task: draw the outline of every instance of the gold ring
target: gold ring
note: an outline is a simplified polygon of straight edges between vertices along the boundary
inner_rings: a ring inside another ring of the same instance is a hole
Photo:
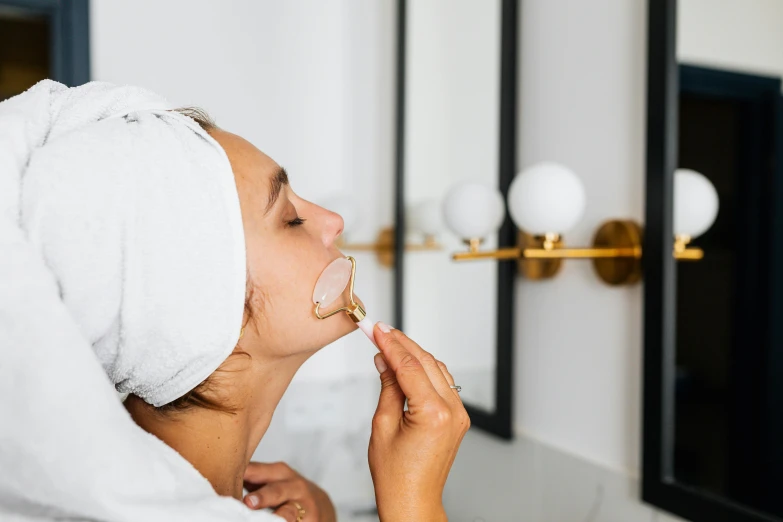
[[[294,501],[292,501],[293,505],[294,505],[298,512],[297,515],[296,522],[302,522],[303,519],[306,513],[305,509],[298,502]]]

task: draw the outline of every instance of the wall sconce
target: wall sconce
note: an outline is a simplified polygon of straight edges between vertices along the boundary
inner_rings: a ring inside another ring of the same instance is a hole
[[[511,218],[520,230],[516,247],[485,251],[480,250],[481,239],[499,228],[504,214],[504,204],[500,192],[476,183],[461,184],[451,189],[444,200],[443,212],[448,227],[468,244],[468,251],[452,254],[455,261],[485,259],[516,260],[520,273],[532,280],[548,279],[557,274],[564,259],[591,259],[598,276],[609,285],[633,284],[641,280],[642,226],[632,220],[610,220],[601,225],[594,236],[591,248],[566,248],[562,237],[581,219],[586,203],[585,191],[580,179],[566,167],[553,163],[541,163],[523,171],[515,177],[509,189],[508,202]],[[700,248],[689,247],[691,240],[706,232],[715,221],[719,204],[717,192],[708,178],[692,170],[680,169],[675,172],[674,225],[673,256],[679,260],[693,261],[702,259],[704,254]]]
[[[328,200],[322,206],[342,216],[344,223],[343,233],[336,239],[336,246],[341,250],[357,252],[374,252],[380,265],[390,268],[394,266],[394,244],[395,230],[393,226],[382,228],[378,233],[373,243],[353,243],[345,239],[356,227],[360,213],[358,205],[353,199],[339,195]],[[428,200],[415,205],[408,213],[411,217],[406,229],[410,232],[423,235],[423,241],[419,243],[406,243],[404,251],[430,251],[441,250],[442,246],[437,241],[436,236],[444,228],[440,206],[436,200]]]

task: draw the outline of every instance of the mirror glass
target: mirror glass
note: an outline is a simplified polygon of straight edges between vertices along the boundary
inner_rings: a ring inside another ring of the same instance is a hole
[[[677,56],[680,77],[678,167],[692,169],[706,176],[718,191],[720,206],[715,224],[695,242],[706,251],[704,259],[696,263],[677,263],[676,375],[674,397],[673,461],[668,465],[676,481],[783,518],[783,380],[783,145],[781,113],[781,78],[783,74],[783,2],[770,0],[677,0]]]
[[[434,238],[440,248],[424,250],[407,249],[404,256],[403,323],[407,334],[447,363],[456,383],[462,386],[461,395],[465,403],[490,412],[495,409],[495,373],[497,341],[497,261],[483,261],[456,263],[451,260],[450,253],[467,250],[462,241],[444,227],[442,222],[441,203],[448,190],[457,183],[472,181],[498,188],[501,20],[501,0],[427,0],[407,3],[404,158],[404,196],[409,246],[425,243],[424,230],[440,229]],[[491,237],[482,246],[495,249],[498,238]]]

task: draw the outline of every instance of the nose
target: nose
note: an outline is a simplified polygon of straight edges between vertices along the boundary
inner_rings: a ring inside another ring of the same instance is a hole
[[[325,246],[330,247],[334,244],[337,238],[343,233],[344,227],[344,220],[340,215],[336,213],[320,207],[324,215],[322,221],[323,225],[322,232],[322,240]]]

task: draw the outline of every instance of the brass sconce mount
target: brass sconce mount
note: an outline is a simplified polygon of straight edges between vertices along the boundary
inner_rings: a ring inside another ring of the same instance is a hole
[[[478,240],[470,240],[469,251],[456,253],[451,256],[456,261],[464,261],[484,259],[513,260],[517,262],[519,272],[527,278],[533,280],[541,280],[554,277],[559,271],[564,259],[590,259],[598,276],[606,283],[613,286],[634,284],[642,280],[642,244],[643,234],[641,225],[631,220],[610,220],[600,226],[593,239],[592,248],[573,248],[565,247],[559,234],[548,234],[541,236],[536,236],[520,231],[518,235],[518,246],[489,251],[480,250]],[[675,259],[683,261],[697,261],[703,258],[704,252],[699,248],[688,247],[690,236],[676,236],[674,243],[672,254]]]
[[[603,224],[597,231],[593,239],[594,248],[613,250],[630,255],[605,258],[597,257],[593,259],[593,267],[600,278],[609,285],[627,285],[639,282],[642,278],[642,267],[641,263],[643,234],[641,226],[632,220],[612,220]]]
[[[595,271],[604,282],[611,285],[623,285],[637,283],[642,277],[641,261],[642,230],[638,224],[630,220],[612,220],[603,224],[597,231],[593,239],[592,248],[564,248],[562,239],[556,233],[543,236],[533,236],[520,230],[518,239],[522,254],[518,259],[518,270],[525,277],[532,280],[541,280],[553,277],[560,271],[563,259],[592,259]]]
[[[538,280],[547,279],[555,276],[559,271],[562,265],[562,258],[528,258],[520,255],[517,260],[517,269],[524,277],[533,280]],[[557,235],[550,235],[544,236],[532,235],[520,230],[518,233],[518,244],[523,252],[530,250],[550,250],[561,249],[563,246],[563,240]]]

